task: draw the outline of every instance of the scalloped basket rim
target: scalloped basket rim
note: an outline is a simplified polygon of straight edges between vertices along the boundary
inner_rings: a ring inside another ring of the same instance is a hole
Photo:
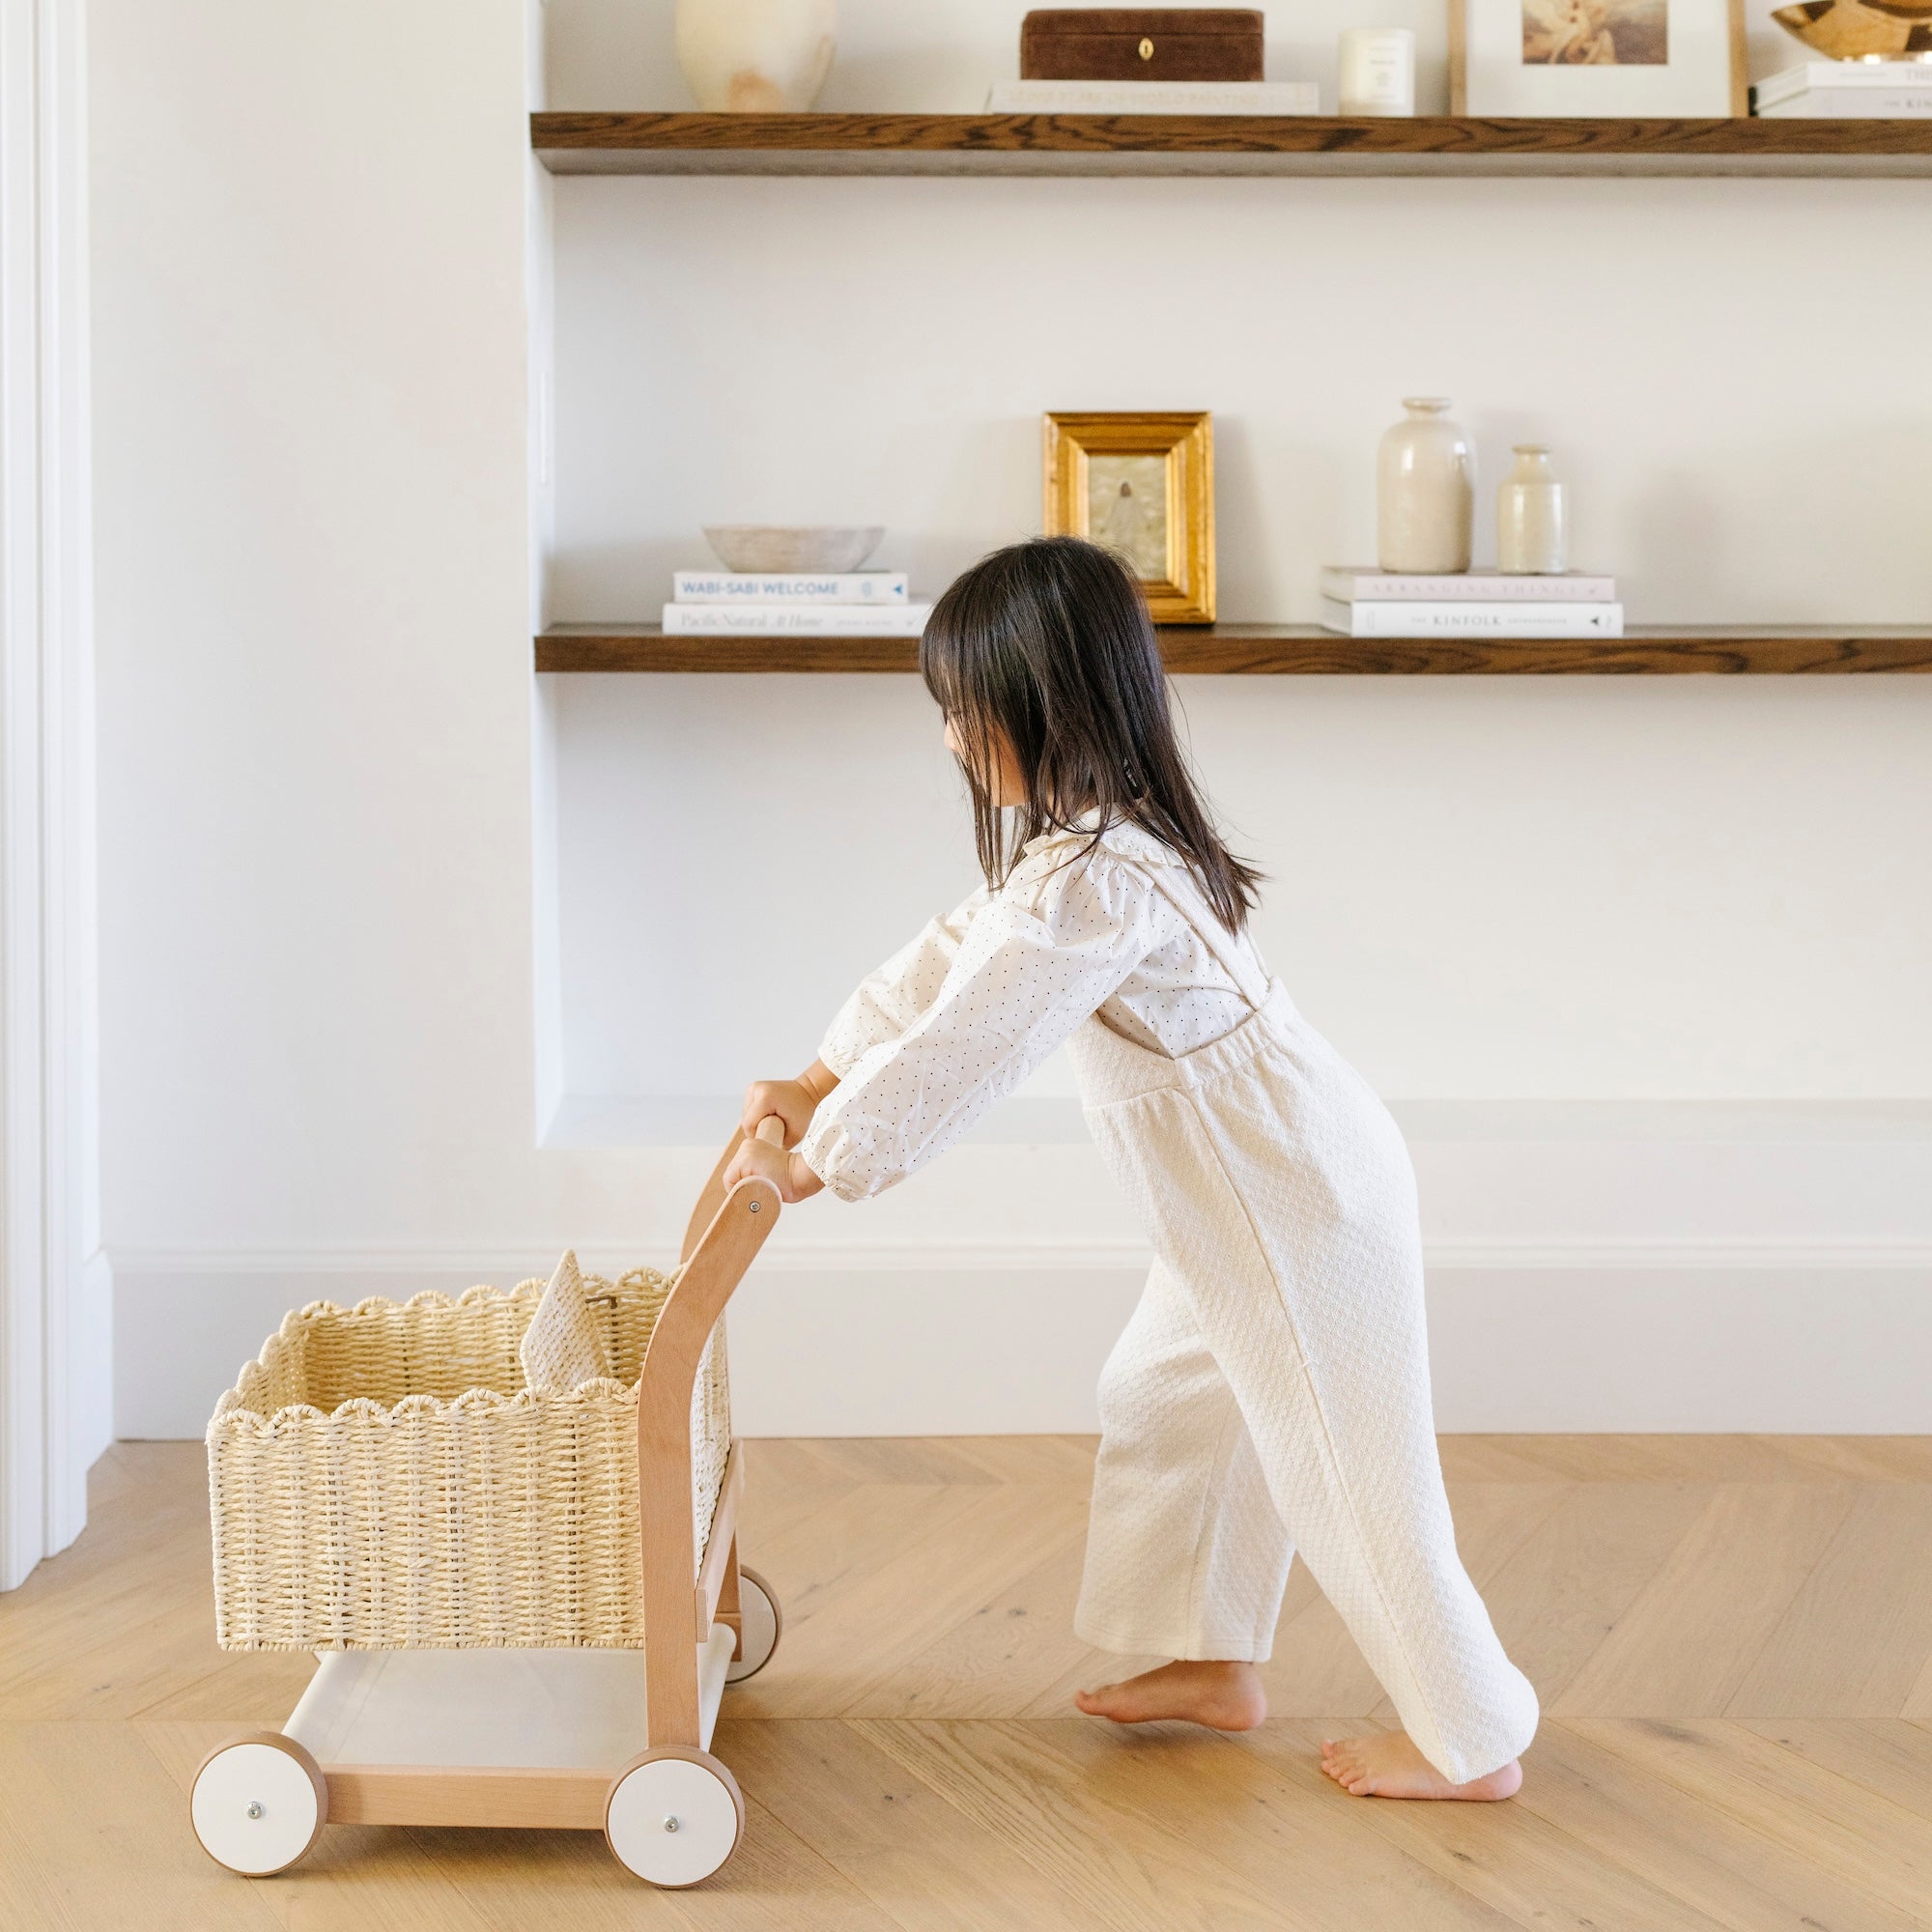
[[[415,1392],[386,1406],[369,1397],[352,1397],[327,1411],[308,1403],[289,1404],[268,1414],[243,1406],[242,1385],[254,1371],[270,1371],[270,1351],[298,1341],[305,1328],[323,1321],[365,1319],[424,1309],[453,1310],[490,1300],[511,1301],[529,1295],[540,1296],[547,1284],[543,1277],[529,1277],[508,1290],[487,1284],[474,1285],[454,1297],[439,1290],[423,1290],[404,1300],[375,1294],[349,1306],[322,1298],[288,1313],[255,1357],[243,1364],[235,1382],[218,1400],[205,1436],[211,1443],[218,1434],[269,1436],[315,1423],[331,1423],[347,1419],[373,1419],[388,1425],[424,1416],[483,1413],[549,1404],[586,1406],[612,1403],[636,1406],[638,1386],[607,1376],[588,1379],[568,1392],[523,1389],[510,1393],[476,1386],[452,1399]],[[583,1273],[584,1290],[622,1288],[636,1283],[668,1291],[675,1286],[678,1274],[641,1265],[613,1278]]]

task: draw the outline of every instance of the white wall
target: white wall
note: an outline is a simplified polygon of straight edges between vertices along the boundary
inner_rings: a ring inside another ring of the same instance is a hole
[[[98,0],[94,21],[102,759],[104,1223],[115,1272],[124,1431],[187,1434],[288,1302],[517,1275],[572,1240],[598,1262],[662,1257],[707,1159],[694,1147],[535,1145],[554,1099],[701,1097],[805,1056],[843,984],[968,876],[961,817],[914,681],[554,679],[531,733],[529,503],[548,490],[527,451],[524,23],[511,0],[359,1],[318,14]],[[1305,617],[1317,563],[1367,548],[1372,440],[1405,390],[1456,394],[1491,463],[1524,430],[1547,433],[1577,490],[1583,556],[1626,575],[1637,617],[1925,619],[1932,373],[1864,319],[1926,313],[1932,268],[1897,241],[1923,213],[1918,183],[560,181],[556,184],[554,614],[648,615],[712,516],[877,516],[925,588],[1035,520],[1041,408],[1207,405],[1218,412],[1225,613]],[[1932,1338],[1932,1031],[1918,988],[1932,923],[1922,835],[1932,792],[1932,679],[1749,681],[1190,680],[1184,697],[1209,787],[1277,880],[1263,937],[1306,1009],[1398,1100],[1416,1139],[1434,1263],[1443,1420],[1455,1426],[1912,1428],[1932,1420],[1900,1365]],[[789,1218],[733,1332],[742,1425],[753,1430],[1077,1427],[1141,1256],[1087,1147],[974,1145],[867,1209],[819,1204]],[[676,105],[664,7],[555,5],[559,104]],[[968,15],[847,4],[830,104],[972,104],[952,65],[891,36]],[[1019,10],[975,9],[980,88]],[[1019,1324],[1041,1337],[1022,1373],[1006,1339]]]

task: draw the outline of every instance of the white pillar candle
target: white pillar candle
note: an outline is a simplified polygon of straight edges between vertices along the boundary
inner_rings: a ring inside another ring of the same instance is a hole
[[[1340,35],[1339,112],[1344,115],[1389,117],[1408,117],[1414,114],[1415,36],[1411,30],[1400,28],[1350,28]]]

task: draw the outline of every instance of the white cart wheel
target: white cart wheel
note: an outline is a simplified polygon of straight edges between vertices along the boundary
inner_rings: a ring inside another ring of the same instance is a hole
[[[279,1872],[296,1863],[312,1848],[327,1816],[326,1777],[307,1749],[282,1734],[265,1732],[240,1739],[214,1749],[197,1770],[190,1793],[190,1818],[198,1840],[213,1861],[240,1874],[258,1878]]]
[[[728,1664],[724,1682],[732,1685],[746,1680],[764,1667],[775,1651],[782,1631],[782,1620],[777,1596],[758,1573],[740,1566],[741,1656]]]
[[[727,1768],[704,1751],[683,1747],[661,1747],[639,1755],[616,1776],[606,1800],[605,1834],[613,1854],[631,1872],[656,1886],[672,1889],[696,1885],[720,1869],[733,1852],[743,1830],[744,1806],[739,1787]]]

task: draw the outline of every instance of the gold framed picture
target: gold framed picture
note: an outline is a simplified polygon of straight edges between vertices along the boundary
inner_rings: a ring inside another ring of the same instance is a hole
[[[1722,118],[1748,114],[1744,0],[1450,0],[1451,113],[1478,117]]]
[[[1215,598],[1211,412],[1048,412],[1043,419],[1044,532],[1085,537],[1122,554],[1142,583],[1153,620],[1162,624],[1207,624],[1214,621]]]

